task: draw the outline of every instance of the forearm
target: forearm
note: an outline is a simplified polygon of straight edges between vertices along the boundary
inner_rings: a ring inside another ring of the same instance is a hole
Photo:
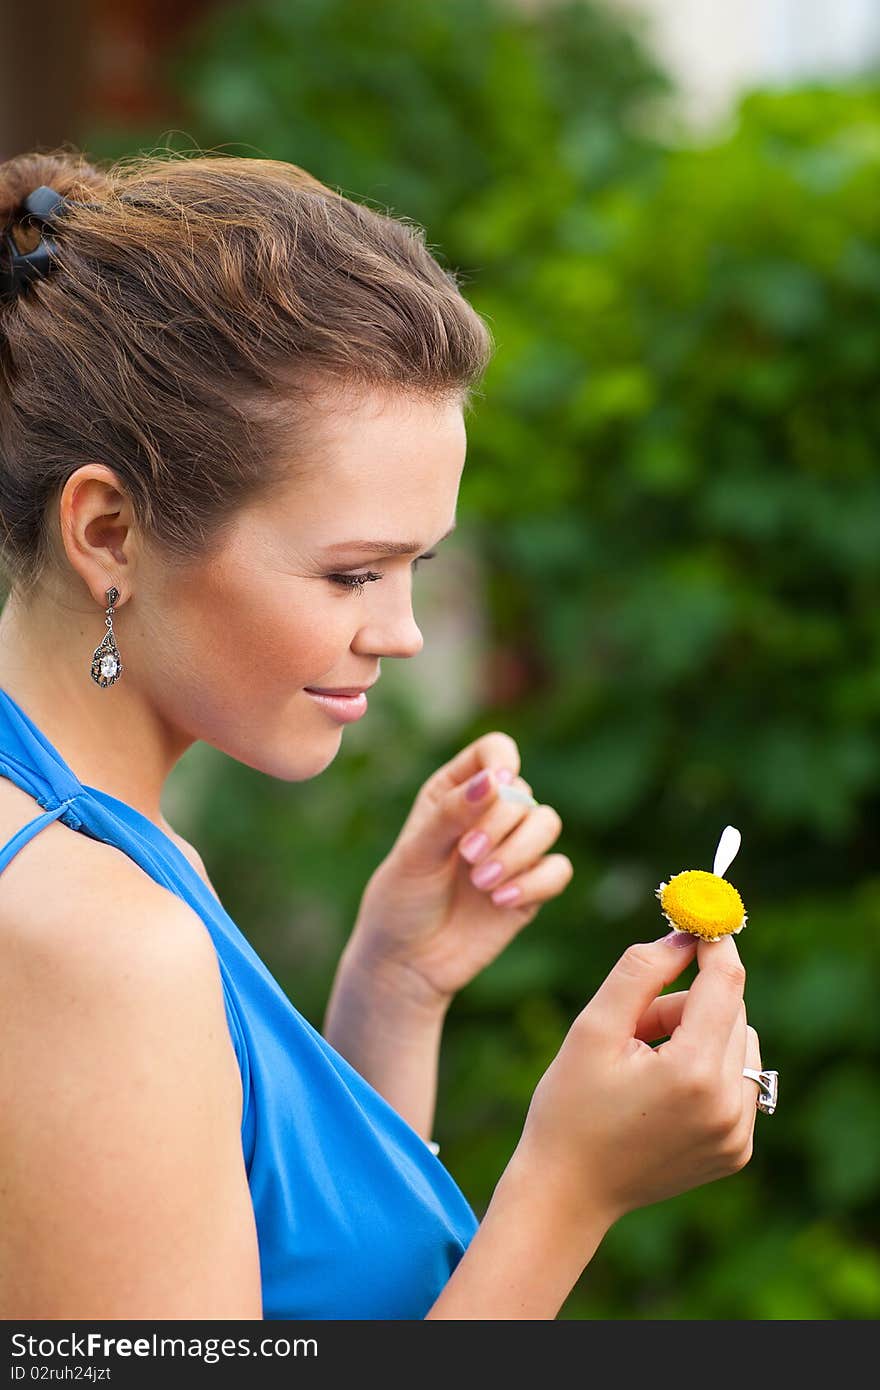
[[[500,1179],[481,1224],[437,1300],[426,1315],[428,1319],[472,1320],[553,1320],[612,1224],[599,1210],[580,1217],[576,1225],[564,1215],[565,1209],[540,1171],[529,1173],[520,1169],[515,1155]]]
[[[447,1005],[421,992],[400,973],[371,971],[347,951],[343,955],[334,980],[323,1024],[323,1036],[363,1076],[426,1141],[433,1137],[440,1044]]]

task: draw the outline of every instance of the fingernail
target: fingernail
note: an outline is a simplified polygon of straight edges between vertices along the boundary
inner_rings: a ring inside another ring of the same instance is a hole
[[[521,890],[519,886],[515,885],[507,885],[495,890],[491,895],[491,900],[498,905],[506,905],[516,900],[521,895]]]
[[[475,801],[480,799],[487,793],[490,783],[490,774],[488,770],[484,770],[471,779],[466,790],[466,798],[470,801]]]
[[[481,865],[471,873],[471,882],[479,889],[487,888],[500,877],[503,871],[503,865],[498,861],[491,861]]]
[[[463,857],[473,864],[489,845],[489,837],[485,832],[475,831],[466,835],[460,843],[459,850]]]
[[[513,782],[516,774],[511,770],[507,768],[496,770],[496,777],[497,781],[503,784],[509,784]]]
[[[672,931],[659,940],[675,947],[687,947],[695,942],[694,934],[687,932]]]

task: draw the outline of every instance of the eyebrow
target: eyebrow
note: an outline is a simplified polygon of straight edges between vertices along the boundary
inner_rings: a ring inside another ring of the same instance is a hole
[[[366,553],[383,554],[409,554],[419,552],[422,548],[415,542],[401,542],[370,540],[351,540],[346,542],[336,543],[325,548],[325,553],[329,554],[356,551]],[[457,523],[454,523],[446,533],[439,540],[444,540],[455,531]]]

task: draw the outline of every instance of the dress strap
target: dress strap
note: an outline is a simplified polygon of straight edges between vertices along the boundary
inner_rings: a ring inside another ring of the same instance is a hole
[[[70,798],[57,806],[38,815],[18,830],[15,834],[0,851],[0,873],[4,869],[18,851],[46,825],[58,819],[71,804],[75,798]]]

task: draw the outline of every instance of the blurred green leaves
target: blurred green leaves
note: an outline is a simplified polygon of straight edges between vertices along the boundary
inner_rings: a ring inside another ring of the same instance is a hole
[[[199,139],[249,142],[274,158],[289,159],[359,199],[389,199],[400,213],[448,234],[458,210],[484,238],[484,255],[494,261],[517,254],[523,241],[553,225],[556,207],[575,188],[616,176],[625,139],[620,127],[624,109],[665,89],[664,81],[616,21],[594,6],[554,3],[551,21],[514,11],[499,0],[449,0],[416,8],[407,0],[365,6],[354,0],[259,0],[217,10],[201,24],[172,66],[174,80],[197,120]],[[523,200],[521,190],[530,180],[541,196]],[[583,79],[602,71],[601,82]]]

